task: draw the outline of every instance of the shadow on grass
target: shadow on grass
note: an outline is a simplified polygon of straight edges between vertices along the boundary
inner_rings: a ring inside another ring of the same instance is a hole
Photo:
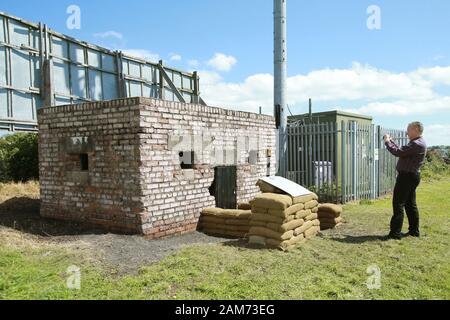
[[[382,241],[386,241],[388,240],[385,235],[372,235],[354,236],[350,236],[348,235],[342,238],[337,238],[333,237],[327,238],[330,240],[343,243],[356,244],[360,244],[369,242]]]
[[[85,235],[90,234],[106,234],[106,231],[83,223],[70,222],[44,218],[40,216],[40,200],[26,197],[15,197],[0,203],[0,226],[2,226],[20,231],[25,233],[47,237],[59,236]]]

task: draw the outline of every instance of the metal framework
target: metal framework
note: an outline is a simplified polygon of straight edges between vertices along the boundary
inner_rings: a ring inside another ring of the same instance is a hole
[[[405,145],[408,141],[405,131],[384,129],[379,126],[359,124],[353,121],[348,122],[342,121],[341,123],[295,124],[290,124],[287,129],[288,155],[286,162],[287,171],[284,177],[305,186],[317,192],[323,200],[327,201],[345,203],[356,200],[375,199],[392,191],[396,180],[396,169],[397,159],[388,152],[384,145],[382,138],[386,133],[390,134],[399,145]]]
[[[118,98],[139,96],[206,105],[200,96],[198,72],[189,73],[164,66],[163,62],[154,63],[127,55],[120,51],[113,51],[72,38],[49,29],[47,25],[41,23],[35,24],[0,12],[0,135],[6,131],[37,131],[36,110],[42,106],[72,104],[92,101],[109,100]]]

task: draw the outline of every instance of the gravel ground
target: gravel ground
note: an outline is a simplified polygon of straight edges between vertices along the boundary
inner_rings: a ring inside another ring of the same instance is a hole
[[[46,243],[74,248],[78,248],[98,259],[101,264],[114,269],[121,274],[135,273],[143,266],[156,262],[173,253],[185,246],[200,244],[213,244],[230,242],[230,239],[213,237],[197,232],[156,240],[147,240],[140,236],[133,236],[112,234],[92,227],[77,223],[47,219],[40,217],[39,212],[39,199],[15,198],[0,203],[0,234],[9,233],[13,230],[19,233],[23,238],[45,246]]]
[[[61,243],[80,242],[88,245],[92,251],[96,252],[102,263],[113,268],[120,274],[136,273],[142,267],[159,261],[186,246],[201,244],[211,244],[229,242],[229,239],[212,237],[199,232],[170,237],[158,240],[147,240],[140,236],[133,236],[110,234],[104,234],[100,235],[96,234],[75,236],[56,237],[50,240]]]

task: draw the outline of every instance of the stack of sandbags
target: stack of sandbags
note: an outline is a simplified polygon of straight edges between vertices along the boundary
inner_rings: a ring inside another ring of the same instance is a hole
[[[343,210],[341,206],[335,204],[331,204],[328,203],[324,204],[320,204],[318,210],[318,217],[320,221],[320,224],[321,230],[332,229],[340,225],[343,221],[342,217],[341,216]]]
[[[313,194],[305,196],[294,198],[288,195],[275,193],[263,193],[250,202],[252,209],[252,215],[250,220],[249,243],[260,245],[272,248],[279,248],[283,250],[288,250],[310,238],[315,236],[320,230],[320,223],[317,218],[318,206],[317,195]]]
[[[238,209],[241,210],[251,210],[251,206],[250,203],[245,202],[243,203],[238,204]]]
[[[247,236],[250,228],[250,224],[251,210],[231,210],[216,208],[207,208],[202,211],[199,223],[199,230],[203,231],[204,233],[217,236],[239,238],[243,238]]]

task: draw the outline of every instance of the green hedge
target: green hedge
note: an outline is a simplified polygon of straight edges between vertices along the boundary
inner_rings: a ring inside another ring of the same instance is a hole
[[[0,138],[0,182],[25,182],[31,180],[38,180],[39,176],[38,145],[38,135],[35,133],[17,133]]]
[[[422,177],[427,180],[433,180],[442,178],[450,175],[450,165],[448,162],[448,158],[444,155],[438,150],[430,149],[427,153],[426,161],[422,169]]]

